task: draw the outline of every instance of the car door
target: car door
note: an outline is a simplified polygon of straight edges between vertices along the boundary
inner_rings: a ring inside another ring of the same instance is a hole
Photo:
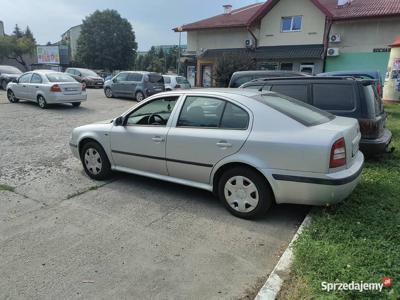
[[[124,119],[123,126],[114,126],[111,131],[111,141],[112,157],[115,165],[124,170],[136,170],[163,175],[167,175],[165,155],[165,145],[167,133],[170,127],[170,119],[179,96],[170,96],[168,97],[160,97],[147,102],[130,112]]]
[[[42,85],[42,83],[43,81],[41,76],[39,74],[35,73],[33,73],[31,78],[30,83],[28,86],[27,93],[27,99],[30,100],[36,100],[37,90],[38,92]]]
[[[126,94],[130,96],[131,97],[135,97],[137,86],[142,80],[143,75],[138,73],[130,73],[127,78],[127,83],[125,86],[125,88]]]
[[[120,73],[113,79],[112,88],[111,86],[113,94],[117,96],[127,96],[127,94],[125,90],[125,85],[128,83],[127,80],[129,73],[124,72]]]
[[[168,172],[170,176],[194,181],[204,183],[209,183],[211,172],[213,168],[220,160],[237,152],[242,147],[250,132],[251,122],[251,114],[247,109],[226,99],[204,96],[188,95],[185,100],[176,123],[176,126],[172,126],[168,134],[166,152]]]
[[[27,99],[28,95],[28,85],[30,81],[32,74],[33,73],[26,73],[28,74],[24,74],[19,78],[18,82],[13,89],[13,91],[16,97],[20,99]]]

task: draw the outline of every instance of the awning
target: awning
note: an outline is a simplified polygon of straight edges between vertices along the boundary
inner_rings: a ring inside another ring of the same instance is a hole
[[[304,45],[282,46],[259,47],[254,50],[243,48],[215,49],[210,49],[205,51],[200,57],[203,58],[217,58],[223,55],[247,55],[258,60],[289,59],[305,59],[310,58],[317,59],[321,59],[324,51],[324,46],[319,44],[315,45]]]

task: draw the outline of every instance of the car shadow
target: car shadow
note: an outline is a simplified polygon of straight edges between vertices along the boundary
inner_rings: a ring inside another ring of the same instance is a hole
[[[64,103],[59,103],[55,104],[48,104],[48,106],[45,110],[53,111],[62,110],[67,110],[86,111],[93,111],[93,110],[81,105],[80,107],[75,107],[71,105],[73,104],[68,103],[62,104]],[[38,104],[32,101],[28,101],[20,100],[17,104],[21,104],[33,107],[35,107],[39,110],[42,111],[42,110],[38,105]]]

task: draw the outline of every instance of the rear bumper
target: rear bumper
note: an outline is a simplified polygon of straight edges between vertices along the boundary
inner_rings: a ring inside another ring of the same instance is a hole
[[[361,139],[360,144],[360,149],[364,154],[368,155],[372,155],[384,153],[389,146],[391,142],[392,138],[392,134],[390,130],[386,129],[385,128],[383,136],[377,139]]]
[[[276,170],[260,170],[268,178],[274,193],[276,202],[279,203],[302,204],[307,205],[315,205],[319,206],[338,203],[349,196],[357,185],[361,177],[364,161],[364,157],[362,153],[358,152],[357,156],[353,162],[353,165],[347,169],[333,173],[325,174],[312,173],[302,174],[291,172],[290,173]]]
[[[47,103],[67,103],[82,102],[87,100],[87,94],[85,93],[73,95],[65,95],[61,93],[53,93],[44,98],[46,98]]]

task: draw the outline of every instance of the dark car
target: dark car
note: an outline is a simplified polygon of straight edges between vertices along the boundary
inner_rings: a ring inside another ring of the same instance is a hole
[[[282,78],[254,80],[241,86],[241,88],[247,88],[258,89],[261,91],[272,91],[292,97],[339,116],[349,117],[358,119],[362,136],[360,143],[360,148],[365,154],[370,156],[388,151],[392,136],[391,132],[385,128],[387,115],[384,110],[383,103],[376,90],[374,80],[363,80],[354,78],[326,77],[299,77],[295,78]]]
[[[7,84],[12,81],[16,81],[20,76],[23,73],[17,68],[12,66],[4,65],[0,65],[0,87],[4,90],[6,90]]]
[[[230,80],[229,87],[232,88],[237,88],[246,83],[255,79],[262,78],[267,78],[286,77],[290,77],[309,76],[308,74],[300,72],[290,71],[272,71],[262,70],[260,71],[241,71],[235,72],[232,76]]]
[[[76,80],[82,84],[84,88],[89,87],[93,87],[102,88],[104,84],[104,79],[101,77],[95,72],[93,70],[81,68],[68,68],[64,71],[71,76]]]
[[[379,71],[335,71],[331,72],[327,72],[319,74],[316,76],[333,77],[352,77],[362,79],[370,79],[375,81],[377,90],[379,95],[382,96],[383,90],[383,82],[381,74]]]
[[[141,101],[148,97],[157,93],[165,91],[164,80],[163,76],[157,73],[151,72],[129,71],[125,71],[118,74],[110,80],[106,81],[104,86],[104,90],[106,97],[110,98],[115,97],[125,97],[134,98],[138,101]]]

